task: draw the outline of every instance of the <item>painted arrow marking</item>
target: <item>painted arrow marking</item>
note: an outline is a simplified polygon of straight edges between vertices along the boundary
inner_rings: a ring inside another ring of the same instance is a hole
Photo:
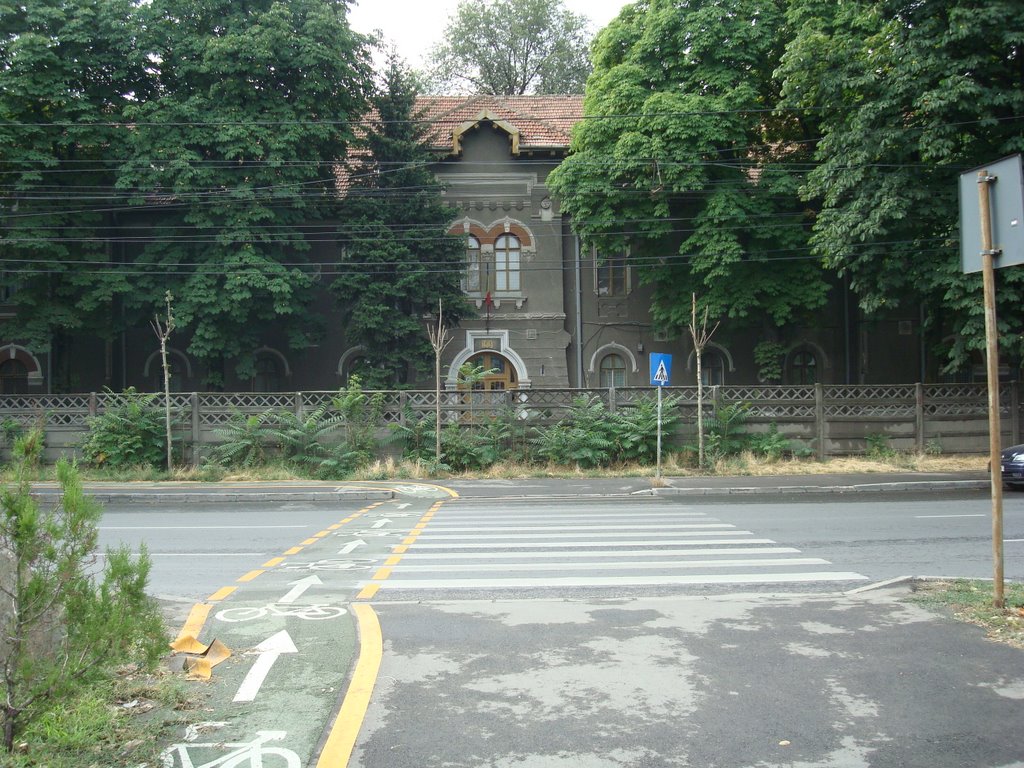
[[[402,503],[397,505],[397,509],[402,510],[406,509],[407,508],[412,505],[409,503]]]
[[[289,585],[294,587],[289,592],[276,602],[280,604],[289,604],[293,603],[306,591],[311,587],[315,585],[322,585],[323,582],[315,575],[311,575],[297,581],[289,582]]]
[[[255,647],[252,652],[258,654],[258,658],[245,677],[234,698],[234,702],[250,702],[254,700],[271,669],[281,654],[298,652],[287,631],[283,630],[264,641]]]
[[[352,553],[355,549],[361,546],[366,546],[366,542],[360,539],[357,539],[346,544],[339,552],[339,554],[348,554]]]
[[[383,519],[374,523],[371,527],[374,529],[378,529],[390,524],[392,521],[389,519]]]

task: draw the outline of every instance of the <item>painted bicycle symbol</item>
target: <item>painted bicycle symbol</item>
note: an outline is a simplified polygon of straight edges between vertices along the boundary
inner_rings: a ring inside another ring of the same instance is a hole
[[[324,620],[336,618],[346,614],[347,610],[341,607],[324,604],[319,604],[283,607],[276,604],[268,604],[263,606],[236,607],[222,610],[216,614],[216,618],[221,621],[234,623],[255,620],[268,616],[283,617],[293,617],[308,620]]]
[[[257,731],[256,738],[248,742],[236,743],[177,743],[160,754],[163,768],[241,768],[246,765],[250,768],[301,768],[301,761],[296,753],[283,747],[265,746],[267,742],[283,740],[287,733],[283,731]],[[226,749],[231,751],[207,762],[195,763],[189,751],[201,749]]]
[[[323,571],[368,570],[377,563],[373,560],[322,559],[317,561],[293,563],[289,563],[279,566],[279,570],[292,571],[302,571],[306,570]]]

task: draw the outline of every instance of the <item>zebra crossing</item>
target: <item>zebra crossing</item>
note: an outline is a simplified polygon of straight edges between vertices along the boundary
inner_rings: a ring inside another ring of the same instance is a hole
[[[379,584],[384,591],[429,590],[606,590],[629,587],[703,588],[724,585],[775,585],[865,581],[863,574],[836,569],[826,559],[805,556],[797,549],[741,529],[696,508],[658,499],[620,499],[613,505],[586,500],[459,500],[445,503],[398,556],[389,560],[386,579]]]

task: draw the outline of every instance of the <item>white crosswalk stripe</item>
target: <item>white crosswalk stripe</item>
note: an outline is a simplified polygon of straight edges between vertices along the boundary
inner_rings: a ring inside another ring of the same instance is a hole
[[[803,556],[799,550],[778,544],[689,507],[674,507],[670,502],[625,500],[615,509],[595,506],[592,501],[544,501],[542,510],[537,501],[490,503],[459,501],[447,503],[390,562],[378,583],[383,590],[549,590],[588,588],[605,590],[624,587],[683,587],[705,585],[753,585],[827,583],[866,580],[862,574],[834,569],[827,559]]]

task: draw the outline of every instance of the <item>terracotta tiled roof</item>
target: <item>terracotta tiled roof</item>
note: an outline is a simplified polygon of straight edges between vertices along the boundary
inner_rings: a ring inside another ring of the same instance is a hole
[[[439,149],[453,147],[453,134],[467,124],[472,124],[483,116],[510,125],[519,132],[519,148],[569,148],[571,128],[583,118],[583,95],[505,96],[478,95],[473,96],[421,96],[417,102],[417,108],[432,125],[429,135],[431,145]]]

